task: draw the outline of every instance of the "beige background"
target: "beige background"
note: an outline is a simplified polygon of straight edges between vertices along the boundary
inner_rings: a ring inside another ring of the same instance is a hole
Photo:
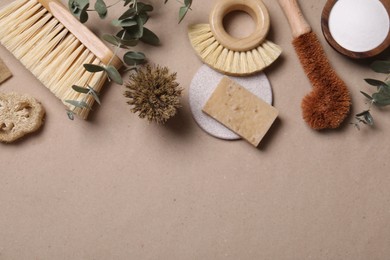
[[[300,66],[290,43],[291,37],[287,22],[275,0],[264,0],[271,14],[272,30],[268,38],[281,45],[284,51],[283,57],[266,72],[272,84],[275,98],[274,105],[280,112],[280,117],[262,144],[261,149],[256,149],[244,141],[228,142],[213,138],[201,130],[192,118],[188,103],[188,88],[194,75],[201,65],[189,44],[186,34],[187,24],[205,22],[213,1],[194,0],[193,10],[181,25],[177,25],[178,2],[171,0],[165,7],[162,0],[154,0],[156,9],[148,27],[159,33],[162,43],[161,47],[142,47],[152,62],[167,66],[178,73],[178,81],[185,90],[179,115],[164,126],[149,124],[131,113],[122,94],[125,87],[112,85],[106,87],[102,97],[103,106],[95,108],[89,121],[69,121],[61,103],[46,89],[8,52],[0,45],[0,56],[15,75],[12,79],[1,85],[0,90],[28,93],[41,100],[47,111],[46,124],[40,132],[15,144],[0,146],[0,259],[278,259],[341,259],[345,260],[390,259],[390,197],[389,150],[390,110],[372,109],[377,125],[372,129],[365,128],[360,132],[348,124],[354,119],[350,117],[341,129],[336,131],[316,132],[309,129],[301,119],[300,104],[302,98],[311,88]],[[374,89],[364,83],[363,79],[369,77],[384,79],[383,75],[372,73],[368,68],[369,61],[357,62],[341,56],[327,45],[321,33],[320,15],[326,0],[316,1],[301,1],[303,11],[319,37],[332,64],[351,89],[354,104],[353,114],[366,109],[365,101],[359,90],[370,92]],[[87,24],[100,34],[114,30],[92,21]],[[12,1],[1,0],[0,7]]]

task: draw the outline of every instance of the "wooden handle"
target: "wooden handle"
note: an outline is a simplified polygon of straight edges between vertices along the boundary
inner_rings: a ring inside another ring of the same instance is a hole
[[[93,33],[85,26],[78,21],[67,9],[66,7],[56,0],[37,0],[63,25],[89,50],[106,65],[114,55],[114,53]],[[112,59],[111,64],[119,70],[123,65],[122,61],[116,56]]]
[[[292,35],[295,39],[304,34],[311,32],[311,28],[310,26],[304,17],[300,8],[298,4],[297,0],[278,0],[279,4],[281,7],[284,13],[287,18],[291,28],[292,34]]]
[[[266,36],[268,33],[270,25],[270,20],[268,10],[261,0],[218,0],[210,15],[210,25],[214,36],[219,43],[229,50],[238,51],[248,51],[256,48],[264,41]],[[256,24],[255,32],[250,36],[240,39],[235,38],[229,35],[225,30],[223,24],[223,18],[232,11],[242,11],[248,13],[252,17]]]

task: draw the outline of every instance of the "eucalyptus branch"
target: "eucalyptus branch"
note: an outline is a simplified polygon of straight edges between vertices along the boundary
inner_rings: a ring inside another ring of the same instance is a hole
[[[371,69],[376,72],[386,74],[386,78],[384,82],[376,79],[365,79],[366,83],[372,86],[376,87],[377,91],[371,95],[370,95],[365,92],[361,91],[361,94],[365,96],[369,102],[368,104],[368,108],[362,112],[355,115],[355,122],[350,124],[353,124],[356,128],[360,130],[360,125],[362,124],[372,126],[374,125],[374,120],[371,111],[372,106],[380,107],[384,107],[390,105],[390,81],[389,83],[390,75],[390,61],[376,61],[371,65]]]
[[[79,19],[83,23],[87,22],[89,18],[88,12],[96,12],[101,19],[105,19],[108,13],[108,9],[122,2],[124,11],[118,18],[111,21],[114,26],[118,27],[119,32],[114,35],[103,35],[102,39],[114,46],[114,54],[106,65],[102,66],[91,64],[84,64],[85,69],[92,74],[100,72],[105,73],[109,80],[121,85],[124,83],[120,74],[114,66],[112,66],[112,62],[118,53],[120,49],[124,49],[128,50],[123,57],[123,61],[126,66],[126,70],[135,70],[137,66],[146,62],[146,57],[144,53],[130,50],[141,42],[155,46],[159,45],[160,41],[157,35],[145,26],[149,18],[149,12],[153,11],[153,6],[138,0],[119,0],[111,5],[107,5],[104,0],[96,0],[95,4],[93,9],[89,9],[90,4],[90,0],[68,0],[68,6],[73,15]],[[87,97],[91,95],[99,105],[100,101],[97,94],[92,86],[72,86],[73,90],[84,95],[81,100],[67,100],[65,101],[75,107],[71,110],[67,110],[68,117],[73,120],[74,119],[75,109],[91,109],[87,103]],[[179,11],[179,23],[190,9],[192,4],[192,0],[184,0]],[[164,0],[165,4],[169,0]]]

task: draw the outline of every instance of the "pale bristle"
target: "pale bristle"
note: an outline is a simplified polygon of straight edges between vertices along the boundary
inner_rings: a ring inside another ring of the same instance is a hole
[[[73,85],[93,87],[96,92],[100,91],[105,81],[106,77],[104,73],[90,73],[85,70],[82,64],[90,63],[102,66],[105,65],[99,60],[76,38],[36,0],[17,0],[0,11],[0,42],[29,70],[52,92],[67,106],[71,109],[75,109],[76,114],[85,119],[88,115],[90,109],[82,109],[76,108],[64,101],[75,100],[80,101],[85,98],[85,94],[78,93],[72,89]],[[86,103],[90,106],[94,105],[94,98],[89,94],[86,98]]]
[[[202,60],[205,63],[216,70],[228,75],[242,76],[254,74],[261,71],[273,63],[281,54],[281,49],[278,45],[266,40],[256,49],[244,52],[234,51],[227,49],[216,40],[212,32],[209,24],[197,24],[189,26],[188,30],[188,34],[192,45],[198,55]]]

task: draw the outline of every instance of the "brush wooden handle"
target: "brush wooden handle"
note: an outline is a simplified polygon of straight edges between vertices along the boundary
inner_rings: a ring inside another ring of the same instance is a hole
[[[307,33],[311,32],[311,28],[310,26],[303,15],[298,3],[297,0],[278,0],[279,4],[284,12],[284,13],[288,20],[292,33],[292,37],[296,38]]]
[[[264,41],[266,36],[268,33],[270,25],[270,20],[268,10],[261,0],[219,0],[214,7],[210,15],[210,26],[214,36],[219,43],[229,50],[238,51],[248,51],[256,48]],[[256,24],[255,32],[250,36],[240,39],[235,38],[229,35],[225,30],[223,24],[223,18],[232,11],[242,11],[248,13],[252,17]]]
[[[78,21],[67,9],[66,7],[56,0],[38,0],[39,4],[40,3],[62,24],[89,50],[98,58],[105,64],[109,63],[112,57],[113,57],[111,64],[119,70],[123,65],[122,61],[116,56],[114,54],[100,39],[85,26]]]

